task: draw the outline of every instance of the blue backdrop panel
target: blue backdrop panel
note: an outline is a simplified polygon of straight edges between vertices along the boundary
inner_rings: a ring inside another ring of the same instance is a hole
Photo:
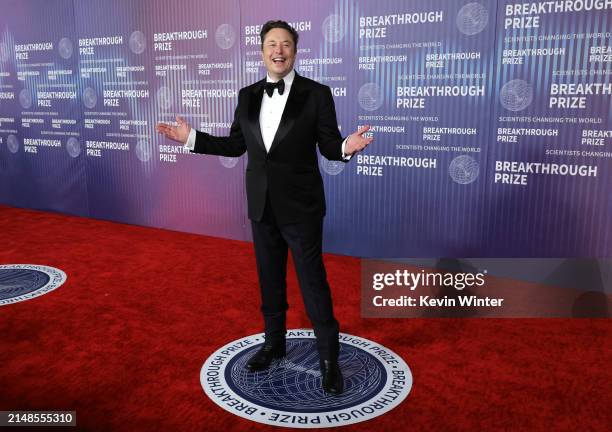
[[[227,2],[220,6],[196,1],[182,2],[180,8],[170,1],[134,1],[107,0],[76,2],[75,9],[78,38],[83,48],[80,53],[82,100],[85,120],[84,137],[88,150],[86,154],[91,216],[236,238],[244,238],[244,193],[242,161],[197,156],[183,152],[180,146],[156,135],[154,128],[156,121],[174,121],[176,115],[181,115],[196,127],[220,134],[227,133],[237,98],[238,74],[235,67],[239,54],[235,36],[228,40],[218,32],[220,27],[231,35],[236,33],[238,26],[237,3]],[[113,10],[113,20],[100,19]],[[230,68],[221,67],[229,62]]]
[[[327,251],[368,257],[561,256],[610,256],[612,244],[610,237],[612,132],[610,128],[612,41],[610,30],[612,5],[606,0],[549,2],[442,0],[378,0],[291,1],[280,3],[247,1],[93,0],[0,0],[3,12],[0,21],[0,202],[12,205],[55,210],[118,221],[240,239],[250,239],[244,184],[245,156],[234,158],[193,155],[153,131],[156,121],[171,122],[179,114],[197,128],[219,135],[228,134],[239,89],[266,76],[259,44],[260,25],[269,19],[286,19],[300,32],[296,71],[332,87],[340,130],[345,135],[368,123],[375,142],[347,164],[319,159],[328,203],[324,246]]]
[[[238,0],[220,3],[190,0],[177,8],[175,2],[157,1],[154,7],[160,11],[148,26],[160,41],[154,53],[153,63],[155,78],[151,77],[151,87],[156,96],[156,109],[152,121],[173,121],[176,115],[182,116],[196,128],[217,135],[228,135],[240,86],[240,61]],[[244,173],[246,157],[232,158],[175,153],[182,151],[176,143],[170,142],[155,134],[155,148],[158,152],[154,197],[156,204],[152,210],[153,223],[157,226],[240,239],[245,239],[246,213],[246,197],[244,185]],[[206,32],[206,38],[180,41],[163,41],[178,31],[197,32]]]
[[[76,74],[76,50],[74,31],[73,2],[68,0],[50,2],[42,0],[3,1],[0,19],[0,114],[0,201],[13,205],[87,215],[87,193],[84,168],[80,155],[80,129],[82,114],[79,108]]]
[[[610,229],[612,210],[610,196],[612,192],[610,110],[612,48],[610,30],[611,17],[609,1],[607,10],[579,10],[587,4],[604,6],[605,2],[561,2],[555,7],[520,8],[520,2],[501,1],[498,10],[494,113],[487,183],[487,221],[490,243],[486,249],[490,255],[529,256],[609,256],[611,252]]]

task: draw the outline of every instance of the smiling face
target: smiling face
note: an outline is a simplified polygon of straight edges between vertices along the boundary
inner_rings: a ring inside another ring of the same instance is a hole
[[[263,60],[269,75],[272,79],[277,80],[282,78],[286,75],[293,69],[296,53],[296,47],[290,32],[281,28],[274,28],[266,33],[263,44],[262,51]]]

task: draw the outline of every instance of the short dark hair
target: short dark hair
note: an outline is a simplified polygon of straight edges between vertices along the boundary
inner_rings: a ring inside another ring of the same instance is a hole
[[[266,34],[271,30],[275,28],[279,28],[287,30],[292,36],[295,48],[297,50],[299,35],[295,29],[291,25],[284,21],[280,20],[270,20],[264,24],[260,32],[261,48],[263,51],[263,45]]]

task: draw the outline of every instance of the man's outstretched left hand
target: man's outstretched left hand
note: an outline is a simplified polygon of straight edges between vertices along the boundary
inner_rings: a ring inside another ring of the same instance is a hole
[[[367,125],[362,127],[356,132],[350,135],[347,140],[345,147],[345,154],[348,156],[363,150],[366,147],[373,141],[373,137],[364,137],[363,134],[369,130],[371,126]]]

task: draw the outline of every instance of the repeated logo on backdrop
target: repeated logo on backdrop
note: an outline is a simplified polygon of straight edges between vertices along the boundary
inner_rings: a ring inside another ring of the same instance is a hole
[[[229,132],[239,89],[266,76],[258,39],[262,23],[275,17],[289,21],[300,33],[296,71],[331,87],[342,135],[368,124],[375,143],[347,164],[319,158],[327,195],[326,250],[364,256],[470,256],[607,255],[611,243],[595,234],[609,229],[607,196],[610,188],[610,65],[612,56],[609,27],[611,1],[495,1],[410,0],[292,2],[271,8],[259,3],[236,0],[215,5],[195,0],[183,1],[180,8],[170,1],[62,0],[41,9],[39,2],[8,0],[0,24],[0,200],[9,204],[55,209],[89,216],[249,240],[244,187],[245,158],[195,156],[153,132],[156,121],[172,122],[180,115],[195,128],[222,136]],[[30,20],[55,23],[49,26],[29,27]]]

